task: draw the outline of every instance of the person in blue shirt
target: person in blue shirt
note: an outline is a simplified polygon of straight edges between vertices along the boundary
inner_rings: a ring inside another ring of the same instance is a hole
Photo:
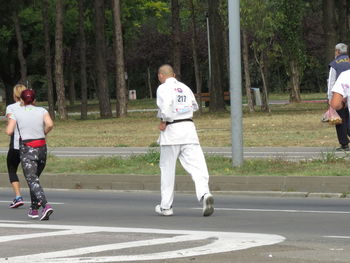
[[[348,54],[348,46],[343,43],[338,43],[335,47],[335,58],[329,65],[328,92],[327,90],[328,101],[330,102],[332,98],[333,94],[332,93],[332,89],[337,79],[341,73],[350,69],[350,60]],[[343,108],[336,110],[342,120],[342,123],[335,126],[340,147],[335,150],[349,151],[349,140],[348,136],[350,136],[349,117],[348,105],[346,103]]]

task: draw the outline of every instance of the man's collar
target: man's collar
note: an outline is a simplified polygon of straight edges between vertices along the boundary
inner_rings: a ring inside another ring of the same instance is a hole
[[[166,79],[165,82],[167,82],[172,81],[172,82],[176,81],[176,78],[172,77],[170,77]]]

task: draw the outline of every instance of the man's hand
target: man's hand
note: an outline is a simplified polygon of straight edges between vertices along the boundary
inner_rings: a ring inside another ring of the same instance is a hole
[[[162,120],[159,125],[159,130],[164,131],[166,128],[166,122],[162,122]]]
[[[330,105],[333,109],[338,110],[342,109],[344,106],[345,105],[343,97],[341,94],[334,92],[333,93],[333,94],[332,98],[330,102]]]

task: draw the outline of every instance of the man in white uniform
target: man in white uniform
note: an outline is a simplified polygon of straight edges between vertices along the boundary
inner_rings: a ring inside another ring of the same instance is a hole
[[[350,106],[350,70],[348,70],[341,73],[335,83],[332,89],[333,96],[330,102],[330,106],[336,110],[341,109],[342,109],[347,101],[348,106],[349,104]]]
[[[210,216],[214,211],[213,205],[214,201],[208,186],[209,176],[207,167],[203,152],[200,146],[195,126],[192,120],[193,112],[198,110],[198,105],[190,88],[175,79],[175,75],[173,69],[170,65],[165,64],[158,69],[158,78],[161,84],[157,90],[157,95],[158,117],[161,121],[159,125],[160,133],[159,141],[160,147],[161,192],[161,203],[156,206],[155,210],[159,215],[168,216],[174,215],[172,207],[174,196],[174,189],[176,162],[178,158],[184,168],[191,176],[195,184],[196,195],[198,200],[203,202],[203,216]]]

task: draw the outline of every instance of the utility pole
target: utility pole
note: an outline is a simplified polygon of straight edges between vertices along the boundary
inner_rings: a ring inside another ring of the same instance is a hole
[[[241,64],[241,55],[240,32],[240,0],[229,0],[228,3],[229,29],[229,46],[230,68],[230,92],[231,114],[231,128],[232,150],[232,164],[234,167],[243,165],[243,147],[242,124],[242,87]]]

